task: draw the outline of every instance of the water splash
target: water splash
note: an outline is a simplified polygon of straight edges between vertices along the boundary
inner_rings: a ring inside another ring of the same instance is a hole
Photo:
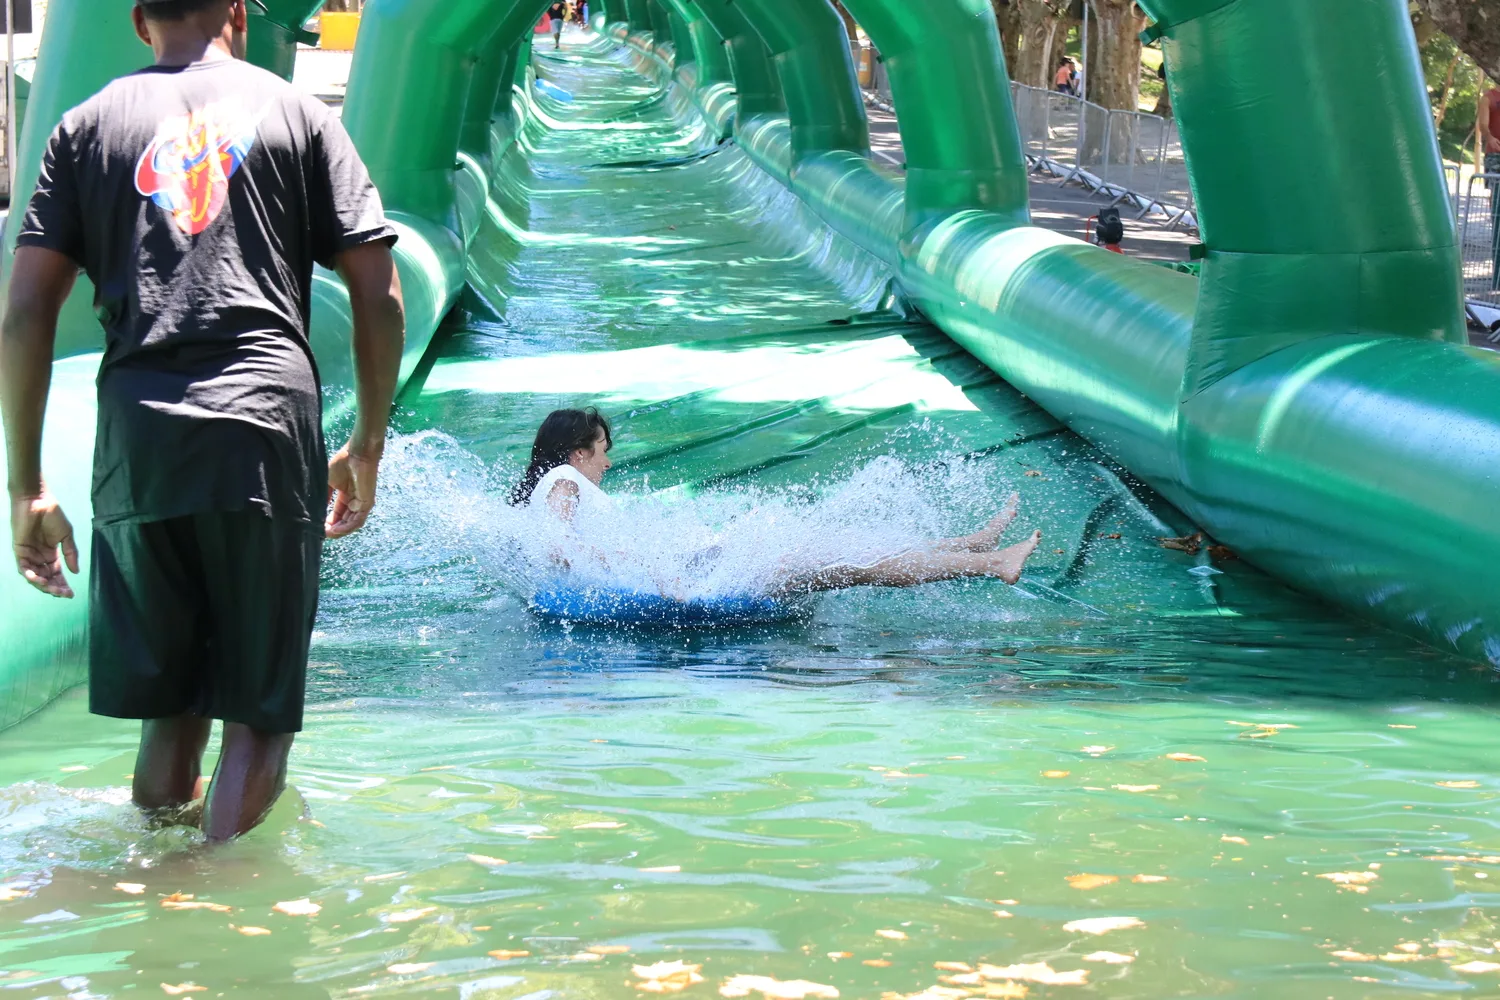
[[[581,512],[570,529],[545,510],[512,507],[505,499],[520,470],[508,463],[487,464],[441,432],[426,432],[394,439],[386,450],[380,513],[360,536],[331,555],[329,572],[338,587],[378,586],[402,580],[478,596],[504,590],[524,600],[546,588],[589,588],[659,595],[682,601],[705,601],[770,593],[790,575],[841,564],[867,565],[951,534],[976,530],[1000,508],[1007,490],[982,463],[960,459],[919,466],[887,456],[874,457],[844,478],[775,488],[734,485],[698,490],[685,486],[652,492],[648,486],[614,493],[609,509]]]

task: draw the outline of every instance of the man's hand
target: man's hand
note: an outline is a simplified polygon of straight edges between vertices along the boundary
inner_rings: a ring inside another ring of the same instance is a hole
[[[332,508],[325,523],[325,536],[331,539],[342,538],[361,530],[375,504],[380,455],[371,457],[352,451],[348,444],[330,460],[329,483],[332,499]]]
[[[21,575],[35,588],[54,597],[70,599],[75,596],[63,573],[63,564],[73,574],[79,573],[80,563],[72,526],[54,499],[44,491],[40,496],[13,498],[11,502],[11,525],[15,558]]]

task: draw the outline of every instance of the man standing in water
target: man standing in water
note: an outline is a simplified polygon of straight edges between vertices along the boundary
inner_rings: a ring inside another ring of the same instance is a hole
[[[36,588],[61,599],[74,596],[62,568],[79,571],[73,529],[43,482],[40,442],[58,314],[81,268],[92,281],[107,348],[99,375],[90,586],[90,708],[96,714],[144,721],[133,786],[136,804],[152,812],[178,809],[192,801],[213,719],[224,720],[223,744],[201,823],[210,841],[227,840],[259,824],[284,788],[287,756],[302,721],[307,654],[317,603],[321,542],[358,531],[371,509],[403,344],[403,306],[391,248],[396,236],[347,133],[326,108],[273,75],[244,62],[248,0],[134,0],[134,29],[155,52],[155,65],[114,82],[65,116],[47,145],[36,192],[21,226],[0,339],[0,403],[5,427],[14,550],[21,574]],[[320,391],[308,333],[313,262],[336,268],[351,294],[358,409],[352,438],[329,462],[323,447]]]

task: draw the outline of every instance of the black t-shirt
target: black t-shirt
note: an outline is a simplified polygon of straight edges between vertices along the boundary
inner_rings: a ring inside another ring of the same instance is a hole
[[[375,189],[345,130],[328,109],[273,74],[227,57],[180,67],[153,67],[115,81],[66,115],[48,142],[37,187],[17,241],[71,256],[95,283],[95,311],[105,331],[106,349],[98,380],[99,404],[93,491],[95,523],[160,520],[197,513],[257,509],[279,518],[321,522],[326,501],[326,461],[321,425],[321,395],[308,335],[312,268],[357,245],[395,238]]]

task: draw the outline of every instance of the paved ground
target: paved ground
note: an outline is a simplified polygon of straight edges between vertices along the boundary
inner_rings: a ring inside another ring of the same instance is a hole
[[[1086,221],[1110,204],[1110,199],[1098,196],[1078,185],[1062,185],[1056,179],[1035,175],[1031,185],[1032,218],[1036,224],[1080,239],[1084,238]],[[1126,237],[1123,247],[1130,255],[1152,261],[1185,261],[1189,259],[1189,247],[1197,241],[1196,237],[1180,229],[1169,230],[1156,222],[1133,220],[1134,209],[1125,211]],[[901,168],[905,166],[899,128],[894,114],[871,104],[867,109],[870,122],[872,151],[878,161]]]

